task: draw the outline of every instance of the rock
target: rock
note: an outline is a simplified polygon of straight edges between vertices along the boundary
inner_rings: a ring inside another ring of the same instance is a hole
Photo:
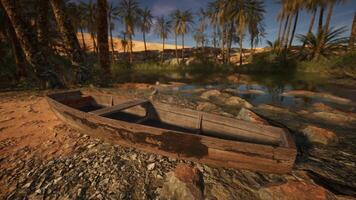
[[[234,75],[229,75],[227,78],[228,81],[232,83],[239,83],[239,81],[240,79],[238,74],[232,74]]]
[[[315,200],[319,200],[336,199],[335,195],[334,195],[330,192],[324,188],[320,186],[305,182],[295,181],[290,181],[286,183],[281,185],[272,186],[260,189],[258,193],[261,199],[282,200],[307,200],[311,199]]]
[[[301,90],[290,90],[292,91],[285,92],[280,95],[283,96],[291,96],[302,97],[315,98],[322,99],[325,101],[333,102],[343,104],[352,104],[352,101],[349,99],[344,98],[336,96],[326,93],[322,93],[309,91]]]
[[[209,98],[213,96],[217,97],[217,96],[221,95],[221,92],[217,90],[209,90],[207,91],[202,93],[200,97],[203,99],[209,100]]]
[[[222,91],[233,95],[242,94],[249,94],[258,95],[262,95],[267,94],[264,91],[260,90],[253,90],[255,89],[247,90],[241,90],[229,88],[225,89]]]
[[[258,115],[251,111],[245,108],[241,108],[241,109],[238,114],[236,118],[246,121],[255,123],[257,124],[268,125],[268,122],[260,117]]]
[[[208,112],[213,111],[218,109],[218,107],[214,104],[207,102],[198,102],[198,104],[196,108],[199,111],[203,111]]]
[[[333,122],[345,123],[355,121],[355,119],[351,116],[353,115],[346,115],[338,113],[326,112],[314,112],[310,114],[312,115],[310,116],[321,119],[326,121]]]
[[[154,88],[154,86],[149,84],[143,83],[125,83],[121,84],[116,84],[113,86],[121,89],[130,89],[145,90]]]
[[[314,143],[323,144],[325,145],[337,142],[338,140],[336,135],[334,132],[321,128],[311,125],[308,126],[302,130],[302,133],[307,137],[309,142]]]
[[[253,107],[250,103],[245,100],[241,98],[236,96],[232,96],[232,97],[227,98],[224,103],[227,105],[232,106],[242,106],[246,108],[251,108]]]
[[[167,174],[165,182],[162,189],[157,189],[161,199],[174,199],[178,200],[193,199],[200,200],[204,199],[202,190],[203,186],[203,181],[201,172],[197,169],[185,164],[179,164],[176,168],[174,172],[170,172]]]
[[[151,171],[152,170],[155,168],[155,163],[151,163],[147,165],[147,170]]]

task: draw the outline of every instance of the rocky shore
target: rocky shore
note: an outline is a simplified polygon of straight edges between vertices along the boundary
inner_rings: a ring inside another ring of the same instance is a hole
[[[317,104],[304,110],[295,110],[269,105],[254,105],[228,91],[210,89],[190,91],[195,95],[187,97],[174,90],[178,83],[167,85],[119,85],[114,88],[105,89],[87,88],[91,90],[99,90],[103,92],[122,95],[128,98],[143,97],[163,102],[237,118],[255,123],[273,124],[288,128],[296,139],[298,147],[298,158],[293,170],[290,174],[279,175],[258,173],[242,170],[215,168],[197,163],[173,159],[128,148],[108,144],[72,129],[58,120],[50,110],[44,98],[44,93],[16,92],[0,94],[0,199],[200,199],[351,199],[356,196],[356,157],[355,153],[356,137],[354,133],[356,129],[355,113],[335,109],[322,104]],[[257,91],[251,91],[255,93],[262,93]]]

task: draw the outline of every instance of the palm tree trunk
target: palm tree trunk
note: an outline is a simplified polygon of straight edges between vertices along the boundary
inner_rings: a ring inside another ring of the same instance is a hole
[[[240,31],[240,37],[239,35],[240,39],[239,41],[240,51],[240,56],[239,65],[242,66],[243,62],[243,55],[242,57],[243,51],[243,33],[244,32]]]
[[[165,44],[165,40],[163,37],[162,42],[163,46],[162,47],[161,62],[161,64],[163,64],[164,58],[164,54]]]
[[[307,34],[305,35],[309,35],[311,34],[313,29],[316,16],[317,10],[317,8],[314,8],[312,16],[310,22]],[[305,43],[304,41],[302,47],[303,48],[304,48],[306,44]]]
[[[216,30],[217,28],[215,24],[213,28],[214,29],[213,32],[213,48],[214,46],[213,53],[214,59],[216,62],[216,52],[215,54],[217,45],[216,42],[217,44],[216,37]]]
[[[225,62],[225,38],[224,40],[225,30],[224,25],[222,25],[222,28],[220,36],[221,38],[221,50],[222,60],[224,64]]]
[[[278,36],[277,41],[279,41],[280,43],[281,37],[282,28],[283,20],[280,20],[279,27]]]
[[[145,55],[147,58],[147,51],[146,40],[145,31],[143,31],[143,38],[145,51]]]
[[[351,34],[349,42],[349,50],[352,51],[354,50],[354,46],[356,35],[356,11],[354,15],[352,27]]]
[[[7,16],[8,15],[4,15],[6,27],[8,27],[7,31],[6,32],[7,37],[11,42],[11,47],[17,68],[18,69],[17,78],[19,81],[22,77],[26,77],[27,73],[26,72],[26,64],[25,57],[18,39],[16,35],[16,33],[10,22],[10,21]]]
[[[335,1],[331,1],[330,5],[329,3],[328,13],[324,29],[324,36],[325,38],[325,35],[329,30],[330,25],[332,16],[333,14],[333,10],[335,5]],[[324,38],[322,39],[324,40]]]
[[[111,22],[111,18],[109,14],[108,21],[109,29],[110,33],[109,31],[110,35],[110,41],[112,53],[112,61],[114,61],[115,55],[115,51],[112,32]]]
[[[41,88],[60,86],[64,86],[60,80],[57,75],[53,71],[53,65],[47,60],[48,56],[49,49],[45,47],[39,46],[37,42],[35,31],[31,27],[24,19],[21,15],[21,12],[16,9],[15,1],[11,0],[1,0],[1,5],[11,24],[15,31],[20,45],[27,61],[34,69],[37,77],[40,81]]]
[[[86,42],[85,44],[84,34],[83,27],[80,27],[81,36],[83,45],[83,50],[86,51]]]
[[[307,35],[311,34],[313,29],[316,16],[317,10],[317,8],[314,8],[312,16],[310,20],[310,22],[308,30]]]
[[[49,44],[49,39],[48,41],[49,35],[48,36],[49,30],[48,23],[49,9],[49,5],[48,0],[40,0],[38,3],[38,8],[37,27],[37,31],[38,41],[40,45],[44,46],[48,46]]]
[[[284,29],[283,30],[282,37],[280,41],[280,45],[279,43],[280,47],[278,48],[282,49],[285,38],[286,32],[287,29],[290,16],[288,15],[286,19],[285,20]]]
[[[288,26],[286,35],[284,43],[284,50],[287,51],[288,44],[291,27],[292,21],[292,16],[290,16],[288,22]]]
[[[177,63],[179,64],[178,52],[177,45],[177,35],[175,32],[175,51]]]
[[[184,57],[185,59],[184,54],[184,34],[182,34],[182,63],[184,63]]]
[[[95,34],[93,33],[91,33],[91,36],[93,44],[93,51],[96,55],[97,51],[97,47],[95,38]]]
[[[295,19],[293,28],[291,38],[289,44],[288,49],[290,49],[292,45],[295,33],[298,21],[299,13],[299,11],[296,11]]]
[[[104,71],[107,76],[110,76],[111,72],[110,67],[109,46],[108,41],[108,29],[107,8],[107,1],[105,0],[97,0],[97,28],[98,32],[97,37],[99,53],[99,60],[101,67]]]
[[[318,29],[318,33],[316,34],[320,34],[323,28],[323,20],[324,10],[325,10],[324,6],[321,6],[320,9],[319,14]]]
[[[133,54],[132,56],[133,52],[133,46],[132,35],[130,32],[129,36],[130,50],[129,55],[130,63],[134,62],[133,61],[133,56],[132,58]]]
[[[319,59],[321,54],[321,50],[324,45],[326,35],[329,30],[330,23],[333,11],[334,5],[335,5],[335,1],[331,1],[331,2],[328,7],[328,13],[324,28],[321,29],[319,33],[320,35],[320,40],[318,45],[317,46],[315,53],[315,59],[317,60]]]
[[[76,34],[76,32],[73,27],[69,17],[66,12],[64,2],[61,0],[50,0],[50,2],[60,33],[63,39],[65,44],[68,48],[69,52],[69,56],[72,62],[76,65],[80,64],[78,63],[83,63],[84,61],[83,53],[79,44]]]

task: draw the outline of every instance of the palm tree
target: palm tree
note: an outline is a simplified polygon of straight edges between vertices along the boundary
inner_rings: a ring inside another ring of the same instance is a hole
[[[108,8],[106,0],[97,0],[97,8],[98,6],[97,13],[97,23],[98,31],[97,38],[99,54],[99,60],[101,67],[104,71],[107,76],[110,76],[111,72],[110,67],[109,50],[108,39],[108,19],[107,8]]]
[[[345,32],[347,29],[344,27],[334,30],[329,30],[325,35],[325,39],[323,44],[321,46],[320,43],[322,42],[321,37],[321,33],[318,33],[318,35],[313,34],[313,33],[306,35],[299,35],[296,37],[300,40],[299,41],[306,44],[306,48],[303,48],[299,50],[298,55],[300,58],[310,60],[314,59],[317,55],[318,51],[320,51],[320,56],[326,57],[326,58],[331,56],[333,55],[337,55],[340,51],[340,50],[344,49],[344,45],[348,43],[348,38],[346,37],[342,37],[342,36]],[[320,49],[318,48],[321,47]]]
[[[240,53],[240,59],[239,63],[241,67],[243,60],[243,55],[242,57],[243,51],[243,41],[244,37],[248,24],[249,17],[248,15],[250,7],[250,2],[244,1],[239,1],[229,0],[225,6],[227,15],[225,16],[231,17],[235,26],[238,39],[240,50],[239,55]]]
[[[253,54],[254,45],[255,47],[260,42],[261,38],[265,36],[265,31],[263,22],[265,10],[264,2],[259,0],[253,0],[255,1],[251,1],[251,5],[249,10],[248,8],[248,30],[250,35],[250,39],[251,53]]]
[[[84,36],[84,30],[87,26],[87,22],[86,18],[88,15],[87,10],[82,6],[84,5],[80,3],[78,6],[77,12],[78,24],[81,35],[82,43],[84,52],[87,49]]]
[[[108,17],[108,21],[110,37],[110,41],[112,52],[112,60],[114,57],[115,50],[114,46],[113,37],[112,33],[115,28],[115,23],[113,21],[117,19],[118,19],[117,15],[116,15],[118,11],[118,7],[117,7],[111,2],[108,7],[107,11]]]
[[[182,39],[182,60],[184,64],[184,43],[185,39],[184,38],[185,34],[186,34],[190,31],[191,27],[192,26],[194,22],[193,21],[193,15],[191,11],[190,10],[186,10],[179,13],[181,14],[179,18],[177,30],[177,32],[181,35]]]
[[[22,11],[17,8],[14,0],[1,0],[0,2],[2,9],[7,16],[11,24],[15,31],[21,47],[27,61],[35,71],[35,73],[39,81],[42,88],[59,86],[63,86],[62,82],[58,77],[53,71],[53,64],[47,60],[49,51],[48,47],[41,46],[32,38],[36,38],[36,34],[32,27],[27,22],[22,15]]]
[[[162,48],[161,63],[163,63],[164,58],[165,40],[168,36],[171,30],[171,21],[168,20],[163,16],[159,17],[158,17],[155,24],[155,31],[159,36],[162,40],[162,44],[163,46]]]
[[[293,28],[291,37],[289,41],[288,49],[291,48],[293,41],[297,25],[298,21],[299,15],[300,10],[303,8],[303,2],[305,1],[299,0],[294,0],[292,1],[288,1],[293,3],[292,4],[291,8],[293,15],[294,13],[294,19],[295,17]]]
[[[49,34],[48,36],[49,30],[49,4],[48,0],[40,0],[38,4],[39,9],[38,10],[37,24],[37,28],[38,42],[41,44],[39,45],[48,46],[49,44]]]
[[[87,10],[86,23],[88,32],[89,32],[92,39],[94,53],[98,52],[97,51],[97,46],[95,38],[96,38],[97,27],[96,24],[96,11],[97,7],[95,3],[92,2],[92,0],[88,0],[90,1],[88,3],[82,2],[80,2],[81,8]]]
[[[171,17],[172,25],[175,41],[175,52],[177,63],[179,63],[178,52],[177,44],[177,40],[179,33],[179,20],[181,15],[181,11],[178,9],[176,10],[171,13]]]
[[[219,19],[218,15],[219,11],[219,2],[217,1],[213,1],[208,4],[207,10],[207,14],[210,20],[211,26],[212,24],[213,34],[213,39],[214,55],[216,47],[218,46],[217,43],[217,32],[219,31],[218,28],[219,27],[218,24]],[[214,56],[215,60],[216,59],[216,55],[215,54]]]
[[[322,43],[324,43],[326,39],[326,35],[329,31],[331,19],[332,17],[333,11],[335,4],[340,3],[344,3],[348,0],[321,0],[321,8],[322,10],[326,7],[324,6],[328,6],[328,10],[327,17],[324,27],[323,25],[321,29],[320,30],[320,26],[318,31],[320,34],[321,39],[318,47],[317,47],[315,59],[319,59],[319,57],[321,54],[321,49],[324,44]],[[322,14],[320,18],[321,20],[322,18]],[[322,24],[322,21],[321,22]],[[320,22],[319,23],[320,25]]]
[[[201,48],[202,46],[204,52],[205,36],[205,32],[207,25],[206,20],[207,16],[207,12],[203,9],[201,8],[198,13],[199,20],[198,18],[199,23],[198,25],[197,32],[196,32],[199,39],[200,37]]]
[[[130,63],[132,63],[132,57],[133,47],[132,38],[135,33],[134,30],[139,18],[139,5],[137,1],[135,0],[121,0],[119,7],[118,14],[121,18],[125,27],[125,31],[129,38],[130,56],[129,54],[130,59]]]
[[[351,34],[349,42],[349,48],[351,51],[354,50],[354,47],[356,35],[356,10],[355,12],[352,25]]]
[[[65,44],[69,51],[69,56],[71,59],[72,63],[76,66],[83,64],[84,60],[84,56],[77,37],[76,35],[76,31],[73,26],[67,12],[66,11],[66,7],[63,1],[61,0],[50,0],[49,2],[52,8],[59,31]]]
[[[151,13],[151,10],[146,7],[145,9],[141,10],[140,9],[139,16],[140,14],[140,19],[139,26],[141,31],[143,35],[144,46],[146,55],[147,56],[146,36],[146,33],[149,33],[151,29],[152,24],[153,16]]]

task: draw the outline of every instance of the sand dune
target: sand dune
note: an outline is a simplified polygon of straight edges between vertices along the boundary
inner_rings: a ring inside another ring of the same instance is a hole
[[[92,51],[93,49],[93,41],[90,35],[91,34],[85,33],[84,36],[85,43],[87,48]],[[162,50],[162,43],[156,43],[148,42],[146,43],[148,51],[149,50]],[[138,41],[134,40],[133,43],[133,51],[144,51],[144,42],[142,41]],[[121,52],[124,50],[121,44],[121,39],[116,37],[113,38],[115,52],[116,51]],[[169,44],[165,44],[165,49],[175,49],[175,45]],[[82,39],[81,34],[78,33],[78,39],[81,45],[82,45]],[[110,37],[109,39],[110,51],[111,51]],[[181,46],[178,46],[178,48],[181,48]],[[187,46],[186,46],[187,48],[189,47]]]

